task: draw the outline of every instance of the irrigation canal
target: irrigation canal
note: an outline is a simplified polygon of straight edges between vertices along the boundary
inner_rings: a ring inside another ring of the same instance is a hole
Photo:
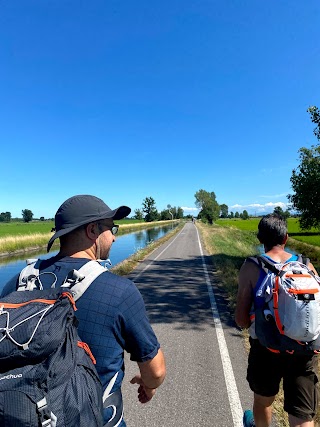
[[[110,257],[113,266],[114,266],[132,255],[140,249],[142,249],[147,246],[150,242],[154,241],[162,237],[178,225],[178,222],[163,226],[158,226],[153,228],[141,229],[137,231],[121,235],[116,237],[116,241],[111,248]],[[48,254],[43,250],[39,252],[23,253],[20,258],[16,256],[0,259],[0,292],[4,285],[8,280],[25,267],[27,258],[40,258],[45,259],[57,254],[57,251],[52,251]]]

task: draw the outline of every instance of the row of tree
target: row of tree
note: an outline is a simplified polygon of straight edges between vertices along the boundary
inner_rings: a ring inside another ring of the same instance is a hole
[[[235,213],[231,211],[227,216],[224,216],[220,215],[220,218],[231,218],[229,219],[238,218],[245,219],[243,220],[249,219],[249,215],[247,211],[248,210],[243,210],[242,214],[237,211]]]
[[[240,214],[238,211],[229,213],[228,208],[226,204],[219,205],[216,200],[215,193],[213,192],[208,192],[204,190],[200,190],[195,194],[196,202],[197,206],[200,210],[198,217],[200,219],[211,224],[219,218],[230,218],[228,219],[239,218],[245,220],[249,219],[250,217],[247,210],[243,210]],[[288,208],[285,212],[280,206],[274,208],[274,212],[286,218],[291,217],[290,212]]]
[[[34,215],[31,210],[27,209],[23,209],[25,210],[22,210],[22,218],[24,222],[28,222],[32,221]],[[4,212],[0,213],[0,222],[10,222],[12,218],[11,212]],[[41,217],[40,220],[44,220],[44,217]]]
[[[0,213],[0,222],[9,222],[11,221],[11,217],[12,217],[10,212],[4,212]]]
[[[169,204],[167,205],[167,209],[158,212],[155,206],[155,202],[153,198],[147,197],[143,202],[143,210],[136,209],[134,218],[139,220],[143,220],[143,219],[147,222],[149,222],[161,220],[180,219],[184,217],[184,213],[181,207],[173,207]],[[237,210],[234,214],[232,211],[228,215],[228,206],[224,204],[225,205],[220,205],[220,218],[239,218],[244,220],[249,219],[249,213],[245,210],[240,214]],[[24,222],[29,222],[33,220],[33,215],[32,210],[26,209],[22,211],[22,218]],[[11,218],[11,212],[7,212],[0,214],[0,222],[10,222]],[[289,210],[283,211],[281,207],[276,207],[273,211],[286,218],[290,216]],[[40,217],[40,221],[45,221],[44,217]],[[186,217],[192,217],[190,214]]]
[[[221,206],[220,204],[220,218],[231,218],[229,219],[235,218],[248,219],[249,217],[247,210],[243,210],[242,214],[237,211],[234,213],[232,210],[229,214],[228,208],[229,209],[227,205],[226,204],[222,204]]]
[[[134,218],[139,220],[143,220],[143,219],[147,222],[162,220],[166,220],[179,219],[183,218],[184,213],[181,207],[174,207],[169,204],[167,205],[167,209],[165,209],[160,212],[158,212],[154,198],[150,197],[146,197],[142,203],[142,209],[136,209],[134,212]]]
[[[202,189],[197,191],[195,195],[195,204],[199,210],[198,219],[211,224],[219,218],[236,218],[249,219],[249,214],[245,209],[241,214],[237,211],[234,213],[230,211],[230,215],[228,211],[229,207],[225,204],[219,204],[216,199],[216,196],[214,192],[208,192]]]
[[[170,204],[167,205],[167,209],[165,209],[158,213],[155,200],[151,197],[146,197],[143,201],[142,205],[142,209],[136,209],[134,212],[135,214],[133,218],[140,220],[144,220],[148,222],[163,220],[181,219],[184,215],[183,209],[180,207],[171,206]],[[24,222],[29,222],[33,220],[34,215],[32,211],[28,209],[24,209],[22,212],[22,218]],[[0,214],[0,222],[11,222],[12,217],[10,212],[4,212]],[[44,221],[44,216],[39,219]]]

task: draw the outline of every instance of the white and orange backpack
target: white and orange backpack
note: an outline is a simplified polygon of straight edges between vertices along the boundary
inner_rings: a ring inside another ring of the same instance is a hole
[[[301,353],[320,353],[320,278],[313,273],[307,266],[309,260],[300,255],[297,261],[290,261],[282,264],[273,262],[266,257],[260,256],[251,258],[265,271],[266,275],[256,292],[255,301],[260,301],[255,307],[255,332],[261,344],[276,352]]]

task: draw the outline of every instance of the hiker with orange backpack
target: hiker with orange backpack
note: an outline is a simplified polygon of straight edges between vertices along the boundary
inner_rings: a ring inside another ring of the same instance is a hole
[[[308,261],[304,261],[297,255],[293,255],[284,249],[288,238],[286,219],[276,214],[270,214],[263,217],[258,226],[258,239],[264,246],[265,252],[262,257],[247,257],[240,270],[235,317],[236,322],[240,328],[249,328],[250,351],[248,361],[247,380],[251,389],[254,393],[253,411],[245,411],[243,421],[245,427],[267,427],[271,425],[272,413],[272,404],[279,390],[280,381],[283,380],[284,402],[284,409],[288,414],[290,427],[313,427],[318,404],[317,387],[317,353],[320,346],[320,337],[316,335],[312,336],[314,341],[304,342],[293,339],[286,335],[288,327],[281,323],[284,296],[285,292],[293,303],[301,304],[301,311],[308,308],[319,310],[319,278],[313,265]],[[293,286],[301,277],[312,284],[309,290],[298,291]],[[286,290],[280,289],[278,284],[285,280],[290,289]],[[285,270],[292,264],[297,266],[288,275]],[[269,304],[261,296],[269,293]],[[311,319],[306,316],[308,329]],[[275,282],[278,286],[272,287]]]
[[[166,371],[165,360],[157,338],[149,321],[142,296],[132,280],[114,274],[101,266],[99,262],[107,260],[119,226],[113,222],[129,215],[131,209],[125,205],[112,210],[101,198],[90,195],[76,195],[64,201],[55,214],[55,233],[48,242],[48,253],[56,239],[60,239],[60,250],[58,254],[29,265],[5,285],[0,297],[0,423],[2,427],[12,426],[91,427],[96,426],[125,427],[121,385],[125,374],[124,353],[130,354],[130,359],[137,363],[137,371],[130,383],[137,386],[137,399],[143,404],[150,401],[165,378]],[[63,318],[49,307],[56,307],[51,296],[59,293],[59,289],[63,290],[57,309],[62,305],[68,308]],[[97,371],[102,387],[103,408],[98,396],[101,391],[92,392],[91,380]],[[79,374],[71,376],[67,364],[72,359],[74,365],[84,366]],[[76,320],[69,310],[68,299],[76,302]],[[30,299],[35,300],[37,305],[45,306],[29,313]],[[81,341],[66,339],[75,333],[75,324]],[[94,370],[85,353],[90,353],[95,362]],[[59,359],[51,348],[56,341]],[[18,309],[28,307],[28,313],[19,314]],[[36,326],[29,326],[28,319],[36,319]],[[56,333],[68,329],[61,339]],[[39,362],[39,349],[46,345]],[[67,354],[65,348],[66,342],[71,349]],[[28,300],[28,306],[20,300]],[[12,319],[12,311],[18,312]],[[57,337],[53,344],[51,336]],[[84,399],[79,403],[78,395]],[[50,300],[44,300],[49,293]]]

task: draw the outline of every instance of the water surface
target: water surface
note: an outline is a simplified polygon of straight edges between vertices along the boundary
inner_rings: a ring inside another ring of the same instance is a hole
[[[162,237],[177,226],[178,222],[153,228],[144,229],[122,235],[116,237],[116,241],[112,246],[110,253],[110,259],[113,267],[119,263],[145,247],[151,242],[156,240]],[[48,254],[42,250],[41,252],[25,253],[20,257],[16,255],[10,258],[0,259],[0,291],[1,291],[6,282],[25,267],[27,258],[37,258],[46,259],[56,255],[59,251],[53,251]]]

